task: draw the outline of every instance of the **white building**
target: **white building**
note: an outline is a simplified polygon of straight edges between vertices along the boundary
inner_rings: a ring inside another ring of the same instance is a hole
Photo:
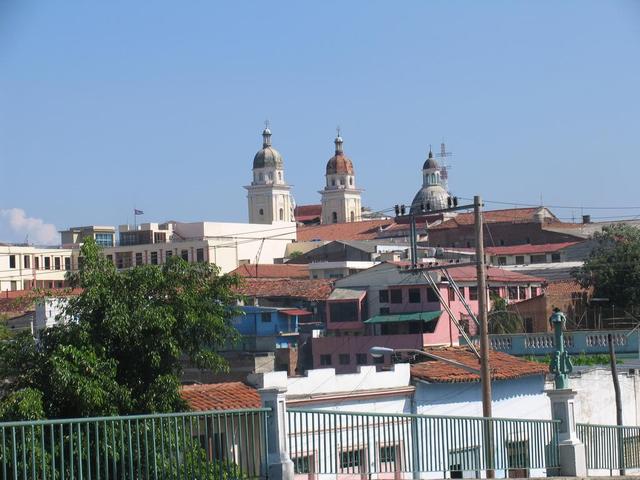
[[[295,223],[280,223],[277,227],[263,224],[212,222],[168,222],[163,224],[153,223],[144,223],[134,227],[125,225],[119,227],[120,241],[118,246],[104,248],[103,253],[120,269],[146,264],[163,264],[172,256],[179,256],[189,262],[206,262],[216,264],[223,273],[228,273],[242,264],[273,263],[275,259],[284,257],[287,245],[296,239],[296,230]],[[73,268],[77,268],[79,251],[75,249]]]
[[[294,202],[291,192],[291,187],[285,182],[283,159],[281,155],[271,144],[271,132],[267,125],[263,132],[263,147],[256,154],[253,161],[253,179],[250,185],[245,187],[248,193],[249,222],[253,224],[269,224],[294,222]]]
[[[326,187],[320,192],[322,197],[321,201],[322,207],[321,223],[325,224],[336,223],[354,222],[362,220],[361,190],[356,187],[355,180],[355,173],[352,161],[344,154],[342,138],[339,133],[335,140],[335,155],[330,158],[326,166]]]
[[[427,159],[423,165],[422,174],[422,187],[416,194],[411,205],[411,213],[418,214],[426,210],[437,210],[447,208],[450,195],[445,186],[447,181],[441,175],[441,167],[434,158],[431,149]]]
[[[42,247],[19,245],[0,244],[0,291],[11,291],[35,288],[59,288],[66,285],[65,280],[66,273],[72,268],[71,258],[73,251],[69,248]]]

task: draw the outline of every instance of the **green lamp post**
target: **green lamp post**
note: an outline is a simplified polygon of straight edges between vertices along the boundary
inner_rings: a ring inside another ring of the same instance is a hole
[[[573,368],[568,352],[565,349],[563,332],[566,322],[566,317],[558,308],[554,308],[552,315],[550,317],[549,321],[554,330],[555,342],[555,350],[549,368],[550,372],[555,374],[555,389],[565,389],[569,388],[568,374],[572,372]]]

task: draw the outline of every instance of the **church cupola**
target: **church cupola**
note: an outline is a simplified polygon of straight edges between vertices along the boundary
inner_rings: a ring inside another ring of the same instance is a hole
[[[343,148],[343,141],[338,128],[338,133],[334,141],[335,147],[335,155],[328,160],[325,171],[325,188],[320,192],[322,196],[322,223],[340,223],[357,221],[361,220],[361,202],[360,193],[355,184],[355,172],[352,161],[345,154]]]
[[[448,208],[448,200],[450,196],[445,187],[441,173],[441,167],[435,159],[431,147],[422,168],[422,187],[415,195],[411,205],[411,213],[416,214],[423,213],[424,210],[436,210]]]
[[[290,191],[290,186],[284,181],[284,163],[281,155],[272,145],[271,138],[272,134],[267,122],[262,133],[263,141],[262,148],[255,154],[253,162],[253,179],[250,186],[244,187],[248,190],[249,210],[249,223],[257,223],[294,222],[293,214],[294,204]]]

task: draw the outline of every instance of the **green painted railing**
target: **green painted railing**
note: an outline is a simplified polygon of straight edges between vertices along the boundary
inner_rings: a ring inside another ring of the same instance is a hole
[[[359,474],[419,472],[480,472],[487,469],[510,470],[557,469],[559,465],[557,434],[559,422],[551,420],[530,420],[471,417],[450,417],[407,414],[386,414],[325,411],[289,408],[288,413],[289,449],[296,473],[325,474]]]
[[[266,424],[268,409],[219,411],[148,415],[0,423],[0,479],[5,480],[80,480],[196,479],[212,479],[266,478],[267,434]]]
[[[606,425],[578,424],[576,428],[578,436],[585,446],[587,466],[588,470],[612,470],[640,468],[640,427]]]

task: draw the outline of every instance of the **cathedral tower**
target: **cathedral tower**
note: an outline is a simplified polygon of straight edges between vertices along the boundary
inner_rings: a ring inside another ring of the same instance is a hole
[[[245,187],[248,191],[249,223],[268,224],[283,222],[295,222],[293,214],[294,202],[290,191],[291,187],[284,181],[283,159],[279,152],[271,146],[271,132],[267,124],[262,134],[263,138],[263,146],[256,154],[253,161],[253,179],[250,185]]]
[[[335,223],[353,222],[361,220],[361,191],[355,187],[355,173],[352,162],[343,152],[343,141],[339,131],[335,141],[335,155],[328,162],[326,166],[326,187],[320,192],[322,197],[322,211],[321,224]]]

